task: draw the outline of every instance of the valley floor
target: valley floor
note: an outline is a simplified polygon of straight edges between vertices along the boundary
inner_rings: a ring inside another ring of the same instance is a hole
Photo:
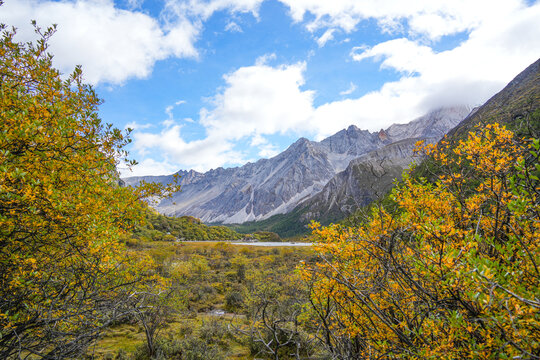
[[[201,359],[249,359],[264,357],[265,353],[257,339],[259,335],[253,328],[262,307],[271,307],[275,314],[287,318],[287,311],[293,307],[305,304],[307,295],[295,270],[300,261],[312,261],[316,255],[310,246],[289,246],[294,244],[271,243],[266,246],[254,246],[250,244],[234,245],[230,243],[205,241],[201,242],[155,242],[141,243],[131,250],[141,254],[149,254],[158,266],[158,271],[169,279],[176,292],[176,297],[157,332],[156,340],[158,351],[162,352],[164,358]],[[102,338],[89,348],[88,358],[101,359],[149,359],[144,329],[136,318],[109,329]]]

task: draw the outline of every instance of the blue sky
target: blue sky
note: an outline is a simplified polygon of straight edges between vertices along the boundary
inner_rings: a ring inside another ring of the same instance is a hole
[[[55,65],[66,75],[78,64],[82,65],[86,80],[93,85],[104,102],[100,109],[101,119],[120,128],[133,127],[131,154],[140,164],[131,172],[121,168],[123,175],[169,174],[181,169],[207,170],[211,168],[234,166],[277,154],[301,136],[317,141],[353,124],[375,132],[394,123],[407,122],[438,107],[464,104],[475,106],[485,101],[540,55],[540,2],[515,0],[419,0],[412,2],[393,0],[200,0],[6,0],[0,11],[0,22],[18,27],[18,40],[31,40],[34,36],[29,22],[34,18],[42,27],[58,23],[58,31],[50,42]]]

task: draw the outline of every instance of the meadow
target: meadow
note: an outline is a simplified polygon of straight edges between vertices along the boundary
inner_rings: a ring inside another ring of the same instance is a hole
[[[287,323],[298,319],[299,309],[307,303],[306,287],[302,284],[297,268],[301,261],[314,262],[317,257],[311,247],[258,247],[246,245],[233,245],[223,242],[174,242],[158,241],[131,243],[129,250],[134,253],[150,255],[156,264],[156,271],[169,281],[170,289],[174,289],[167,304],[167,311],[163,312],[160,326],[155,337],[157,357],[195,359],[249,359],[271,356],[263,344],[264,338],[273,336],[261,324],[261,312],[263,308],[272,312],[272,320],[279,320],[285,328]],[[98,359],[149,359],[145,331],[140,320],[135,317],[109,328],[103,337],[90,347],[87,356]]]

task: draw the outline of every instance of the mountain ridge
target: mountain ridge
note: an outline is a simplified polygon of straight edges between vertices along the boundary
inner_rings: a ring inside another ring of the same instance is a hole
[[[470,131],[472,131],[476,125],[495,121],[511,125],[519,118],[527,113],[531,113],[540,108],[540,58],[521,72],[500,91],[489,99],[481,106],[476,108],[457,126],[453,129],[449,131],[448,136],[458,138],[462,137]]]
[[[321,191],[333,177],[347,168],[352,160],[396,142],[400,141],[411,134],[420,136],[437,134],[440,138],[466,116],[470,109],[463,106],[457,106],[434,111],[414,120],[407,125],[393,125],[376,133],[360,129],[352,125],[319,142],[312,141],[301,137],[281,153],[270,159],[261,159],[256,162],[233,168],[217,168],[204,173],[193,171],[179,171],[182,191],[174,195],[172,199],[161,201],[155,208],[164,215],[177,216],[188,215],[200,218],[203,222],[228,224],[263,220],[275,215],[289,212]],[[123,180],[129,185],[136,185],[140,180],[163,182],[170,182],[172,175],[152,177],[130,177]]]

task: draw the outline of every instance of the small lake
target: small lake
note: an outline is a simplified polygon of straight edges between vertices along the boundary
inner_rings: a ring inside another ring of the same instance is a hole
[[[230,244],[237,245],[257,246],[270,247],[282,247],[301,246],[310,246],[313,244],[311,243],[289,242],[230,242]]]
[[[311,246],[313,243],[291,242],[248,242],[226,241],[183,241],[183,243],[188,243],[211,244],[215,244],[221,242],[232,245],[252,246],[273,247],[300,247]]]

